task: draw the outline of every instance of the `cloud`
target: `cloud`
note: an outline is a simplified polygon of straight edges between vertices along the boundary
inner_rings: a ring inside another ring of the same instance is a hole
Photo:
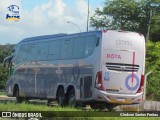
[[[0,10],[3,14],[0,17],[0,44],[12,43],[16,43],[20,41],[22,39],[28,37],[43,35],[49,34],[64,33],[70,33],[79,32],[79,30],[76,26],[72,24],[68,24],[67,21],[70,21],[76,24],[82,30],[80,31],[84,31],[86,30],[87,10],[88,9],[87,2],[86,0],[77,0],[73,2],[74,7],[72,7],[68,5],[62,0],[48,0],[46,3],[35,6],[32,10],[25,10],[20,3],[24,1],[16,0],[12,0],[12,2],[11,2],[7,0],[1,0],[0,3]],[[5,16],[8,11],[7,12],[7,7],[12,4],[17,4],[20,8],[20,15],[21,19],[17,22],[13,21],[9,21],[5,20]]]
[[[7,12],[7,7],[11,5],[16,5],[20,6],[20,0],[10,0],[12,1],[8,0],[0,0],[0,7],[1,13],[6,12]]]

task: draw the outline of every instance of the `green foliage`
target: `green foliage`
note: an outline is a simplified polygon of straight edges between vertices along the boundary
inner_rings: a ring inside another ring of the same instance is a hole
[[[97,29],[120,29],[124,30],[140,32],[141,33],[145,36],[147,35],[148,28],[150,16],[151,9],[152,10],[152,14],[151,29],[152,29],[151,34],[152,39],[154,38],[155,41],[157,41],[157,37],[155,37],[155,35],[157,36],[159,35],[160,27],[160,22],[158,18],[160,17],[159,11],[160,1],[158,0],[106,0],[104,4],[104,6],[103,10],[98,9],[96,10],[94,15],[91,18],[91,26],[95,27]]]
[[[152,20],[150,33],[150,37],[153,42],[155,42],[160,41],[160,15],[158,16],[154,16]]]
[[[20,104],[10,103],[4,104],[0,103],[0,110],[3,111],[9,111],[9,112],[13,111],[16,112],[17,110],[19,114],[20,112],[20,111],[25,113],[42,113],[42,118],[37,118],[41,120],[44,119],[45,115],[52,116],[54,116],[54,118],[52,117],[46,118],[49,119],[49,120],[53,118],[53,120],[55,119],[56,120],[74,120],[140,120],[159,120],[159,117],[117,117],[119,116],[107,117],[103,116],[103,115],[103,114],[107,114],[107,115],[111,114],[116,115],[114,114],[118,115],[117,113],[111,112],[104,112],[86,111],[81,109],[66,107],[65,108],[59,107],[49,107],[45,105],[40,105],[26,104],[24,103]],[[76,113],[78,112],[82,112],[86,113],[80,117],[76,117]],[[91,115],[90,114],[97,114],[102,115],[102,116],[98,117],[86,117]],[[20,120],[26,118],[19,118]],[[69,115],[70,117],[65,117]],[[18,119],[18,116],[17,118],[14,119]],[[5,118],[2,119],[5,120]],[[8,120],[7,118],[6,120]],[[52,113],[49,113],[50,112]],[[65,112],[67,113],[64,113]],[[89,115],[86,115],[87,114]]]
[[[159,90],[160,86],[160,42],[155,42],[155,43],[150,41],[149,40],[147,44],[146,48],[147,46],[146,55],[146,73],[149,73],[147,72],[152,71],[152,74],[148,76],[147,81],[147,98],[149,99],[156,100],[160,100],[160,88]]]
[[[9,54],[10,56],[13,49],[14,45],[6,44],[8,45],[0,45],[0,63],[2,63],[5,57],[9,56]]]
[[[6,82],[7,78],[7,71],[8,71],[5,67],[4,69],[2,64],[4,59],[4,58],[10,55],[11,55],[11,53],[13,49],[14,45],[10,45],[9,44],[5,45],[0,45],[0,89],[4,89],[5,87]]]
[[[6,93],[4,92],[0,92],[0,96],[6,96]]]
[[[1,108],[0,110],[3,111],[82,111],[79,109],[68,107],[63,108],[61,107],[49,107],[46,105],[38,105],[23,103],[19,104],[13,103],[7,103],[7,105],[2,103],[0,103],[0,108]]]
[[[6,84],[7,76],[7,70],[2,67],[2,64],[0,64],[0,89],[4,89]]]

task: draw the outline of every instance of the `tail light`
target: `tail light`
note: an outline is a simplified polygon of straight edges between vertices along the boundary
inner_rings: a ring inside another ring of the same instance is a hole
[[[96,78],[96,82],[95,87],[99,89],[104,91],[105,90],[103,86],[102,79],[102,71],[98,71],[100,72],[97,72]]]
[[[139,93],[143,91],[144,83],[144,75],[141,75],[141,82],[138,90],[137,93]]]

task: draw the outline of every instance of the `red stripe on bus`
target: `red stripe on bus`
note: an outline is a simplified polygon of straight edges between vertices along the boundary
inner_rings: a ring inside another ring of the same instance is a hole
[[[133,56],[132,65],[132,84],[133,86],[134,74],[134,70],[135,58],[135,52],[133,52]]]

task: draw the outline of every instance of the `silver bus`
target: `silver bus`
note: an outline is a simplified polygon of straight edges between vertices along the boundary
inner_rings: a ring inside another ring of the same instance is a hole
[[[78,103],[89,104],[93,108],[98,108],[101,106],[111,108],[116,104],[130,104],[139,103],[143,100],[142,95],[143,95],[144,77],[145,55],[145,40],[142,34],[132,32],[124,31],[106,30],[101,31],[95,31],[71,34],[62,34],[50,35],[27,38],[21,41],[15,46],[14,51],[11,56],[4,59],[4,65],[8,59],[9,65],[10,74],[7,82],[6,89],[8,96],[15,96],[19,102],[25,99],[47,99],[48,101],[57,100],[58,105],[69,105],[74,106]]]

